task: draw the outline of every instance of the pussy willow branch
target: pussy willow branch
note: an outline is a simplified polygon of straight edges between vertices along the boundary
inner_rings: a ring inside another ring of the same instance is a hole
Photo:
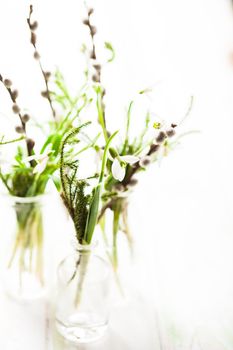
[[[23,131],[26,136],[26,123],[24,122],[23,121],[21,113],[16,100],[18,95],[18,92],[15,90],[14,92],[9,85],[8,87],[6,83],[5,83],[3,78],[1,74],[0,76],[0,81],[1,81],[8,92],[10,96],[12,103],[13,101],[13,106],[17,106],[15,108],[15,112],[18,116],[20,120]],[[18,109],[18,113],[17,111]]]
[[[103,115],[103,117],[106,130],[106,126],[105,111],[105,106],[103,101],[103,97],[105,96],[106,91],[102,84],[101,78],[102,68],[101,64],[98,63],[96,51],[95,38],[97,31],[96,27],[92,24],[91,17],[94,11],[93,8],[87,8],[87,17],[83,22],[88,28],[90,33],[91,41],[91,48],[90,59],[93,60],[92,66],[95,72],[92,77],[93,82],[99,83],[102,86],[103,90],[101,93],[101,104]]]
[[[96,27],[94,27],[91,23],[91,15],[92,15],[94,11],[92,8],[88,9],[87,7],[87,18],[88,19],[84,20],[84,24],[88,26],[90,33],[92,45],[92,50],[90,58],[93,58],[91,59],[95,60],[97,59],[96,54],[96,50],[94,37],[97,31],[96,32]]]
[[[0,80],[3,84],[5,88],[8,92],[11,100],[13,104],[12,108],[14,113],[17,114],[20,120],[22,133],[25,137],[26,144],[28,155],[31,156],[33,151],[34,145],[34,141],[31,139],[27,137],[26,125],[26,121],[24,121],[24,118],[21,113],[17,102],[18,92],[17,90],[12,90],[11,86],[11,82],[7,79],[4,80],[1,74],[0,75]],[[36,162],[32,161],[30,162],[31,166],[34,166],[36,164],[34,163]]]
[[[41,72],[45,83],[45,87],[46,91],[44,92],[42,92],[42,96],[46,98],[48,100],[50,108],[52,112],[54,119],[56,119],[56,112],[53,106],[53,105],[49,89],[48,82],[50,75],[50,73],[45,71],[43,68],[37,48],[37,43],[36,45],[37,38],[35,32],[35,31],[37,28],[38,24],[35,20],[35,22],[32,22],[32,19],[31,19],[33,11],[33,7],[34,6],[30,5],[29,13],[29,17],[27,18],[27,22],[30,30],[31,36],[31,43],[34,48],[34,58],[38,61]]]

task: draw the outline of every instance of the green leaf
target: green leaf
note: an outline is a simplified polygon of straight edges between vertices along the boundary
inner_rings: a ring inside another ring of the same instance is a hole
[[[97,186],[94,190],[94,194],[91,202],[90,207],[88,214],[86,225],[84,238],[85,242],[89,244],[91,242],[95,227],[97,222],[98,216],[99,206],[101,194],[102,184],[104,179],[104,175],[107,161],[107,157],[111,142],[112,142],[113,138],[117,135],[118,131],[116,131],[108,140],[105,147],[103,156],[102,161],[101,172],[99,178],[99,182]]]
[[[105,48],[109,51],[111,55],[109,59],[108,58],[108,62],[112,62],[115,58],[115,51],[111,43],[109,42],[105,42]]]

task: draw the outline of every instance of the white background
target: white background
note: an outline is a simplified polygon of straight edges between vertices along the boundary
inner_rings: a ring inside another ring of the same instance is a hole
[[[91,2],[96,9],[94,19],[98,29],[98,44],[100,52],[103,41],[111,41],[116,50],[116,61],[104,69],[104,79],[107,90],[107,117],[112,128],[121,128],[125,108],[132,97],[140,90],[146,87],[154,87],[152,107],[155,114],[163,119],[178,123],[188,108],[190,95],[195,97],[192,112],[182,127],[182,131],[197,130],[201,132],[186,137],[178,148],[158,165],[153,166],[142,177],[131,206],[131,225],[137,240],[142,270],[147,272],[144,276],[143,292],[154,301],[158,301],[174,312],[179,322],[225,319],[225,309],[230,310],[232,306],[233,246],[233,201],[232,178],[233,174],[232,159],[233,140],[232,136],[233,124],[233,10],[230,0],[163,0],[125,1],[100,0]],[[33,59],[26,19],[28,12],[29,1],[1,0],[0,5],[0,73],[12,79],[20,94],[20,104],[27,107],[38,120],[46,119],[49,112],[47,104],[40,96],[43,84],[37,64]],[[49,70],[56,66],[60,67],[74,92],[80,85],[83,63],[79,48],[88,35],[80,22],[85,14],[81,1],[41,1],[34,1],[34,16],[39,21],[38,44],[44,66]],[[0,87],[0,106],[1,134],[15,126],[10,103],[4,89]],[[136,116],[134,121],[136,130],[140,122]]]

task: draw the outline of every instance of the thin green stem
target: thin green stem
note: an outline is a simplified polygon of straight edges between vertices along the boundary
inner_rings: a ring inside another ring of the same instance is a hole
[[[13,143],[18,142],[25,139],[25,136],[21,136],[21,137],[11,140],[6,141],[2,141],[1,140],[0,145],[4,145]]]
[[[101,92],[98,91],[97,94],[97,102],[96,102],[98,114],[98,118],[99,124],[100,124],[103,131],[104,136],[106,143],[108,140],[108,134],[106,126],[105,118],[104,116],[104,112],[102,106],[102,99]]]
[[[122,155],[124,155],[128,146],[129,142],[129,131],[130,127],[131,113],[132,108],[134,101],[131,101],[128,108],[127,115],[126,132],[125,136],[125,140],[122,152]]]

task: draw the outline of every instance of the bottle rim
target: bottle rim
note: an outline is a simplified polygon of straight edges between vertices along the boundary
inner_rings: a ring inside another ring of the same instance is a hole
[[[44,193],[39,195],[33,196],[24,197],[16,196],[6,193],[1,192],[0,194],[3,199],[14,205],[27,204],[42,204],[49,195],[48,191]]]

